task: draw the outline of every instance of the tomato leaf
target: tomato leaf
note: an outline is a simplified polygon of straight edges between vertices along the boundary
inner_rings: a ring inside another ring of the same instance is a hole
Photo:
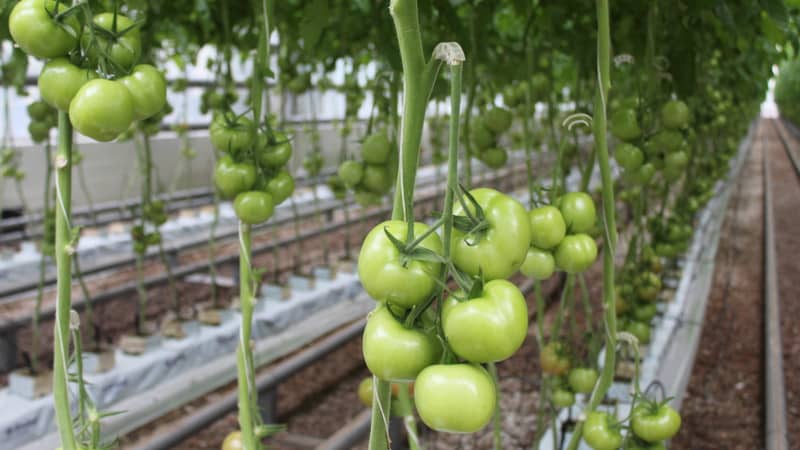
[[[314,0],[307,4],[303,11],[303,17],[300,23],[299,29],[303,42],[303,46],[307,53],[311,53],[316,47],[320,40],[323,31],[327,24],[329,15],[328,8],[328,0]]]

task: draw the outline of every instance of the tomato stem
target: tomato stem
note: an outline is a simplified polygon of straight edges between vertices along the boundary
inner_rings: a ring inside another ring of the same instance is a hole
[[[70,339],[69,323],[71,304],[71,253],[75,251],[71,247],[71,232],[70,228],[71,210],[71,165],[72,143],[72,126],[67,112],[58,111],[58,143],[55,162],[57,195],[56,214],[56,235],[55,252],[58,275],[57,280],[57,301],[55,319],[53,373],[53,391],[57,423],[61,439],[62,450],[77,450],[75,439],[68,392],[68,376],[67,363]]]

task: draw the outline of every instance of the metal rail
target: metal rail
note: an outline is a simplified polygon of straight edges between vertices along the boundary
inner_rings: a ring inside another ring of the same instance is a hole
[[[800,141],[800,131],[794,128],[789,122],[773,119],[771,122],[783,146],[785,151],[791,162],[794,168],[796,176],[800,179],[800,158],[789,144],[789,140],[784,132],[785,129],[788,129],[795,139],[796,141]]]
[[[764,359],[765,379],[764,377],[765,403],[765,437],[767,450],[789,450],[786,399],[780,324],[780,302],[776,254],[775,231],[769,147],[767,137],[762,136],[763,162],[764,204],[764,268],[765,272],[764,291],[765,306],[764,313],[765,320]],[[788,155],[792,154],[778,128],[777,123],[773,122],[774,129]]]

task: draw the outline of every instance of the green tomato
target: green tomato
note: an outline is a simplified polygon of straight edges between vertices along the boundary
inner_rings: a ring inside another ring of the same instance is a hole
[[[406,222],[399,220],[391,220],[382,223],[373,228],[363,241],[358,260],[358,271],[361,282],[366,292],[373,298],[379,301],[406,308],[422,303],[432,295],[437,285],[436,282],[441,274],[442,263],[416,260],[405,261],[402,254],[386,235],[386,231],[402,242],[405,241],[408,229]],[[418,246],[439,255],[443,254],[443,245],[437,233],[431,233]],[[420,236],[430,228],[423,223],[417,222],[414,226],[414,236]]]
[[[490,147],[495,143],[495,139],[492,133],[481,120],[475,122],[470,132],[470,138],[474,146],[479,152]]]
[[[74,96],[69,108],[69,117],[75,129],[82,134],[96,140],[104,142],[111,141],[130,128],[134,119],[134,102],[127,88],[118,82],[102,79],[94,79],[83,85]]]
[[[630,333],[636,337],[641,345],[646,345],[650,342],[651,332],[650,324],[639,321],[634,320],[626,324],[624,330]]]
[[[240,193],[250,190],[254,185],[256,181],[256,169],[252,164],[244,162],[236,164],[230,156],[226,155],[220,158],[215,167],[214,179],[217,187],[224,198],[234,198]]]
[[[506,150],[499,148],[489,148],[484,151],[479,155],[479,159],[487,166],[492,169],[497,169],[505,165],[508,159],[508,154]]]
[[[462,433],[476,432],[486,426],[494,415],[497,402],[495,385],[490,375],[481,366],[466,364],[454,364],[452,365],[433,365],[426,368],[420,373],[415,382],[415,401],[418,413],[425,424],[432,429],[439,431]]]
[[[551,249],[557,246],[566,235],[566,224],[564,217],[559,209],[553,206],[548,205],[533,209],[529,212],[529,216],[531,228],[531,244],[541,249]]]
[[[655,175],[656,169],[653,163],[649,162],[644,164],[632,175],[633,181],[637,183],[642,186],[646,186],[649,185]]]
[[[636,111],[631,108],[621,108],[614,112],[611,117],[611,131],[614,136],[623,141],[633,141],[641,136],[641,130],[639,126]]]
[[[453,230],[451,242],[451,252],[454,264],[461,270],[473,276],[480,274],[487,280],[507,278],[516,272],[525,260],[531,239],[530,221],[526,209],[516,200],[495,190],[487,188],[480,188],[469,191],[482,209],[485,216],[487,229],[472,233],[467,233],[458,229]],[[453,210],[455,215],[465,215],[462,205],[458,202]],[[474,216],[475,211],[469,200],[464,199]]]
[[[382,202],[382,196],[369,191],[363,189],[357,188],[354,192],[354,198],[359,205],[363,207],[378,205]]]
[[[574,393],[566,389],[560,388],[555,388],[552,394],[552,402],[555,407],[559,409],[571,407],[575,402],[575,397]]]
[[[374,391],[373,377],[366,377],[361,382],[358,387],[358,396],[361,402],[364,406],[371,407],[373,400],[374,396],[373,389]]]
[[[683,102],[679,100],[670,100],[661,108],[661,121],[664,126],[669,129],[679,129],[684,128],[689,125],[690,113],[688,106]]]
[[[634,434],[645,441],[652,443],[668,440],[677,434],[681,425],[681,418],[678,412],[668,405],[653,405],[641,404],[635,407],[631,419],[631,424]]]
[[[550,342],[541,348],[539,358],[540,365],[543,373],[556,376],[566,374],[570,368],[570,362],[565,353],[563,345],[559,342]]]
[[[352,188],[360,183],[364,176],[364,167],[362,163],[354,160],[348,160],[341,163],[337,172],[339,177],[346,186]]]
[[[363,176],[360,184],[366,190],[375,194],[384,195],[390,191],[394,181],[390,175],[388,169],[385,165],[367,164],[363,172]]]
[[[580,273],[586,270],[593,264],[597,257],[598,250],[595,240],[588,235],[584,234],[567,235],[556,249],[554,257],[555,261],[557,267],[569,273]]]
[[[634,308],[633,313],[633,317],[638,321],[648,323],[654,318],[657,313],[657,306],[653,303],[644,303],[642,304],[637,304]]]
[[[81,69],[77,66],[73,64],[65,57],[59,57],[47,62],[43,67],[38,79],[38,85],[41,97],[50,105],[62,111],[68,111],[70,103],[82,86],[91,80],[97,78],[96,74],[89,70]]]
[[[672,180],[675,180],[681,176],[688,164],[689,160],[687,153],[681,150],[670,153],[665,156],[665,162],[664,174]]]
[[[588,233],[594,228],[596,221],[596,210],[592,197],[586,193],[582,192],[571,192],[562,196],[558,201],[558,206],[568,230],[572,233]]]
[[[28,128],[29,133],[33,142],[40,143],[45,141],[49,136],[50,127],[44,122],[33,121],[29,123]]]
[[[528,314],[526,301],[519,289],[514,284],[504,280],[497,279],[488,282],[483,286],[483,290],[477,297],[463,301],[457,300],[465,295],[463,291],[450,296],[444,303],[442,313],[442,324],[445,336],[453,351],[460,357],[472,363],[485,363],[505,360],[519,349],[527,335],[528,323]]]
[[[441,346],[435,337],[421,330],[413,328],[407,328],[392,315],[386,305],[379,305],[368,317],[362,338],[362,349],[365,362],[369,370],[380,379],[391,381],[413,381],[422,370],[438,361],[442,351]]]
[[[386,133],[382,131],[373,134],[367,137],[362,144],[361,151],[362,157],[365,162],[369,164],[384,164],[388,162],[391,149],[391,144]]]
[[[119,79],[118,81],[127,87],[130,92],[134,102],[134,111],[137,120],[142,120],[155,115],[163,110],[167,102],[166,93],[166,81],[163,74],[153,66],[148,64],[140,64],[135,66],[130,74]]]
[[[511,126],[513,117],[510,111],[504,108],[498,107],[493,107],[485,112],[483,116],[483,121],[488,129],[497,134],[507,131]]]
[[[256,156],[260,164],[267,167],[276,168],[282,167],[290,161],[292,154],[292,143],[284,133],[275,131],[273,134],[272,139],[268,141],[265,135],[259,133]]]
[[[11,36],[23,51],[32,56],[44,59],[57,57],[66,55],[77,46],[80,26],[76,15],[70,16],[60,23],[50,14],[62,12],[70,6],[62,2],[57,10],[55,0],[22,0],[14,6],[8,18],[8,25]]]
[[[253,128],[253,124],[251,120],[244,117],[240,117],[229,123],[223,115],[217,115],[212,121],[209,130],[211,143],[218,149],[233,155],[251,147],[254,143]]]
[[[266,190],[271,194],[274,202],[277,205],[282,203],[291,196],[295,188],[295,180],[288,171],[284,169],[277,173],[267,184]]]
[[[101,54],[106,54],[113,70],[120,69],[125,72],[130,69],[139,61],[141,54],[141,39],[138,27],[131,28],[135,23],[124,15],[116,14],[116,27],[114,31],[115,13],[107,12],[94,15],[93,19],[94,27],[102,29],[102,32],[95,31],[93,35],[97,41],[92,42],[92,33],[85,29],[81,37],[81,46],[92,66],[98,64]],[[110,34],[116,32],[118,33],[125,30],[129,31],[113,39]]]
[[[527,277],[539,280],[545,280],[551,277],[555,270],[555,260],[551,252],[534,247],[530,247],[523,263],[520,268],[520,272]]]
[[[572,390],[577,393],[589,394],[593,390],[598,378],[598,373],[595,369],[582,367],[581,367],[571,369],[568,376],[568,382]]]
[[[222,444],[221,450],[243,450],[244,448],[243,440],[240,431],[232,431],[227,435]]]
[[[264,222],[270,218],[274,211],[274,203],[272,197],[269,193],[261,191],[246,191],[237,195],[234,201],[234,211],[241,222],[251,225],[255,225]]]
[[[615,158],[618,164],[624,169],[632,172],[638,170],[641,166],[644,160],[644,156],[641,150],[637,147],[628,143],[622,143],[615,148]]]
[[[667,153],[679,150],[684,143],[683,135],[680,132],[671,130],[661,130],[652,137],[645,148],[650,156],[660,153]]]
[[[45,122],[49,117],[52,110],[45,101],[40,100],[30,103],[27,107],[27,111],[32,121]]]
[[[588,414],[583,427],[583,437],[586,443],[594,450],[619,450],[622,446],[623,442],[623,438],[619,430],[614,424],[612,416],[608,412],[593,411]]]

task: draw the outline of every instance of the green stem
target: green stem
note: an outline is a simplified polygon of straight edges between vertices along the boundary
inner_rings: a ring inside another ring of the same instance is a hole
[[[502,421],[500,406],[500,402],[501,390],[499,384],[499,380],[495,363],[488,363],[487,366],[494,383],[496,392],[497,399],[496,406],[493,418],[493,450],[502,450],[502,437],[501,433]]]
[[[71,241],[70,219],[71,215],[71,172],[72,128],[67,112],[58,112],[58,144],[56,156],[56,178],[57,190],[55,255],[58,274],[57,281],[57,302],[55,318],[53,378],[53,391],[57,423],[61,439],[62,450],[77,450],[75,439],[67,387],[68,382],[67,359],[70,338],[69,327],[71,300]]]
[[[45,244],[53,244],[42,241],[41,255],[39,269],[39,280],[37,288],[37,293],[32,321],[32,331],[31,370],[34,374],[38,372],[40,342],[41,336],[39,325],[39,318],[43,296],[44,286],[46,274],[46,255],[44,251]],[[50,212],[50,203],[52,170],[51,149],[49,138],[44,148],[45,152],[45,166],[43,212],[43,216],[46,221]]]
[[[613,380],[616,363],[616,317],[614,275],[614,258],[617,240],[613,183],[609,161],[607,138],[607,97],[610,87],[610,41],[609,0],[597,0],[598,40],[598,72],[599,84],[596,91],[594,107],[593,129],[602,182],[604,237],[603,264],[603,289],[605,340],[605,358],[600,378],[591,396],[586,409],[588,413],[594,411],[605,396]],[[582,434],[583,422],[577,424],[568,446],[569,450],[576,450]]]
[[[256,450],[259,445],[255,435],[252,401],[255,373],[253,367],[250,346],[254,300],[251,290],[251,226],[240,222],[239,227],[240,260],[239,269],[240,273],[239,286],[239,304],[241,312],[240,339],[237,351],[238,395],[238,417],[244,450]]]
[[[85,322],[88,323],[89,331],[90,344],[94,344],[96,350],[100,350],[99,336],[95,333],[94,320],[94,312],[90,292],[83,276],[80,266],[78,253],[76,252],[73,256],[74,274],[78,281],[81,292],[84,298],[83,301],[86,306],[86,318]]]

